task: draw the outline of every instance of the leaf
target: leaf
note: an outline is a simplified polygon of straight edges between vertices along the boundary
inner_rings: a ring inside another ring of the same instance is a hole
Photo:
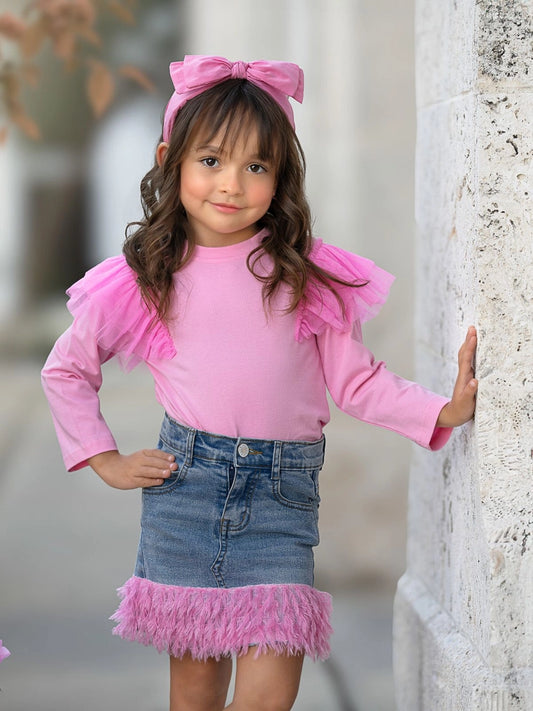
[[[22,54],[25,58],[30,58],[36,55],[39,51],[47,34],[45,25],[40,19],[36,22],[29,25],[22,35],[20,41],[20,46]]]
[[[132,65],[124,65],[119,68],[119,74],[138,83],[142,87],[148,91],[151,92],[155,91],[155,85],[147,75],[136,67]]]
[[[112,100],[114,95],[114,80],[112,74],[103,62],[96,60],[90,60],[91,65],[86,89],[88,98],[93,111],[96,117],[100,117],[105,112]]]
[[[118,19],[127,24],[134,25],[136,21],[134,16],[130,9],[124,6],[120,3],[115,1],[116,0],[111,0],[108,5],[109,10],[115,15]]]
[[[21,19],[12,13],[10,12],[5,12],[0,15],[0,35],[12,40],[20,41],[21,38],[26,30],[26,23]]]

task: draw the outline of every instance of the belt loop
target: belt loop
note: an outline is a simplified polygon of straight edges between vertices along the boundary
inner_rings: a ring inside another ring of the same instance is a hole
[[[239,445],[241,441],[240,437],[236,439],[235,444],[233,450],[233,466],[234,466],[236,470],[238,466],[238,451]]]
[[[276,481],[280,479],[281,467],[282,441],[274,441],[274,447],[272,461],[272,472],[271,476],[273,481]]]
[[[194,446],[196,435],[196,430],[191,428],[187,431],[186,454],[186,462],[187,466],[190,466],[192,462],[194,453]]]

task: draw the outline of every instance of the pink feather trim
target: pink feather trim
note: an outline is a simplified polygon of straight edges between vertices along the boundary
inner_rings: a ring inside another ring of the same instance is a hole
[[[329,654],[331,596],[306,585],[299,584],[259,585],[234,588],[200,588],[166,585],[132,576],[118,592],[122,602],[111,619],[118,622],[112,633],[125,639],[153,646],[160,652],[164,651],[175,657],[181,657],[188,652],[196,659],[205,660],[209,657],[219,659],[223,656],[246,653],[250,645],[257,645],[256,657],[267,650],[283,653],[294,654],[303,652],[314,659],[325,659]]]

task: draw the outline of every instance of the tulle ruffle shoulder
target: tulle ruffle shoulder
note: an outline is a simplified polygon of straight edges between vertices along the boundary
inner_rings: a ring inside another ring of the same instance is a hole
[[[310,259],[318,266],[346,282],[364,285],[358,287],[346,286],[332,282],[342,302],[342,306],[331,291],[316,281],[311,282],[298,308],[296,328],[296,339],[300,341],[320,333],[327,327],[331,327],[340,332],[348,331],[354,322],[358,321],[362,323],[374,317],[379,311],[387,299],[390,288],[395,277],[377,266],[372,261],[316,239],[310,254]]]
[[[129,267],[123,255],[107,259],[87,272],[85,276],[67,290],[68,300],[67,307],[74,317],[83,320],[96,338],[98,345],[106,355],[106,359],[112,356],[117,356],[124,370],[130,370],[140,362],[156,358],[172,358],[176,353],[174,343],[166,326],[144,302],[136,282],[136,273]]]

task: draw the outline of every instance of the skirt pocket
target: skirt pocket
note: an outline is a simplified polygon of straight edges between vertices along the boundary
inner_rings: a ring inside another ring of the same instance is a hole
[[[184,482],[190,465],[185,452],[176,450],[163,439],[160,437],[157,448],[175,456],[175,463],[178,465],[176,470],[172,472],[170,476],[160,485],[143,488],[143,493],[150,495],[164,494],[171,491]]]
[[[312,510],[317,508],[320,500],[318,486],[319,469],[308,470],[302,469],[287,469],[281,469],[280,474],[272,481],[274,497],[277,501],[285,506],[305,510]]]

